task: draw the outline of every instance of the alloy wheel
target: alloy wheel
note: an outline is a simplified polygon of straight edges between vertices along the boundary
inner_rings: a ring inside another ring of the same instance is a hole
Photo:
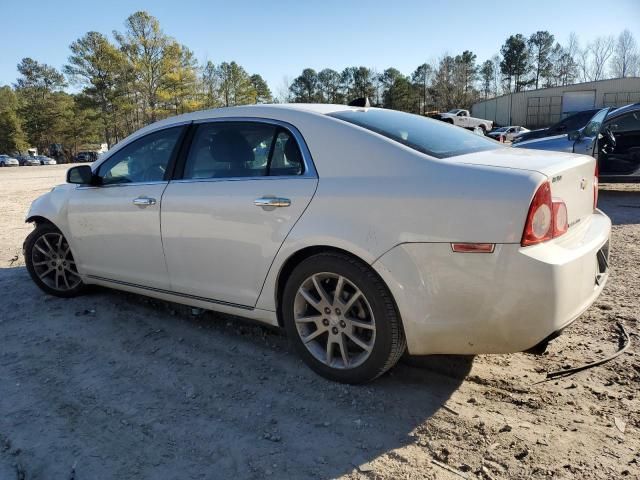
[[[62,292],[72,290],[81,283],[81,279],[77,271],[75,262],[71,253],[69,244],[61,233],[44,233],[34,241],[32,249],[33,268],[39,279],[49,287]]]
[[[332,368],[345,369],[355,368],[365,362],[373,350],[376,332],[375,320],[371,306],[363,293],[346,277],[334,273],[324,272],[311,275],[301,285],[296,294],[294,304],[294,320],[297,331],[305,347],[317,360]]]

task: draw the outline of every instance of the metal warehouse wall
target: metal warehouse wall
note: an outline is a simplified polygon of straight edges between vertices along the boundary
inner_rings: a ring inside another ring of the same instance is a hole
[[[530,128],[538,128],[547,126],[558,121],[568,113],[563,111],[563,98],[565,93],[570,92],[594,91],[594,108],[606,106],[621,106],[631,103],[640,102],[640,77],[628,77],[592,82],[588,82],[559,87],[525,91],[501,96],[474,104],[471,110],[472,116],[492,120],[498,125],[521,125]]]

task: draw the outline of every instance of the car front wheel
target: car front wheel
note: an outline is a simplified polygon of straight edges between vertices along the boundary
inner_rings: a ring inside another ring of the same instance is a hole
[[[83,292],[85,286],[77,270],[75,261],[68,243],[63,234],[54,226],[50,224],[40,224],[25,240],[24,249],[25,261],[28,272],[37,286],[47,293],[61,297],[73,297]]]
[[[301,357],[315,372],[331,380],[352,384],[368,382],[383,374],[397,363],[406,348],[406,343],[399,316],[390,293],[380,278],[364,263],[346,255],[331,252],[318,254],[306,259],[295,268],[286,284],[283,297],[282,312],[287,333]]]

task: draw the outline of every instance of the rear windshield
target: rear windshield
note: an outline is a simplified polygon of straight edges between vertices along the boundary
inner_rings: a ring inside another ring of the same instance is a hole
[[[366,109],[368,110],[343,111],[331,113],[329,116],[357,125],[382,135],[425,154],[438,158],[444,158],[476,152],[500,148],[501,145],[485,137],[456,126],[421,116],[392,110],[380,109]]]

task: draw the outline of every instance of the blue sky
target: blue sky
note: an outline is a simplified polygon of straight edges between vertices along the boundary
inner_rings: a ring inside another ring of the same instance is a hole
[[[92,29],[110,35],[113,30],[123,30],[123,20],[136,10],[146,10],[159,19],[164,31],[192,49],[200,61],[211,60],[216,63],[235,60],[251,73],[261,73],[276,95],[285,75],[293,79],[304,67],[341,69],[351,65],[364,65],[382,70],[392,65],[408,75],[420,63],[436,59],[446,52],[454,54],[466,49],[474,50],[480,62],[497,52],[508,35],[518,33],[528,35],[537,30],[549,30],[563,43],[574,30],[583,44],[600,35],[616,34],[628,27],[640,44],[640,0],[552,0],[497,2],[428,0],[359,1],[352,0],[294,1],[206,1],[174,0],[149,1],[114,0],[95,2],[90,0],[34,1],[0,0],[0,11],[4,20],[0,40],[0,85],[13,83],[17,77],[16,64],[25,56],[61,68],[69,55],[68,44]]]

